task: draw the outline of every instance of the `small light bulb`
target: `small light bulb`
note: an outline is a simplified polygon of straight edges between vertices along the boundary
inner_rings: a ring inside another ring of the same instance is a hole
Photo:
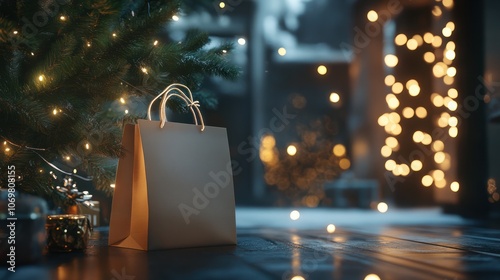
[[[322,65],[318,66],[317,70],[318,74],[323,75],[325,75],[327,72],[328,71],[326,66]]]
[[[180,18],[176,15],[173,15],[172,18],[172,20],[177,21],[179,21]]]
[[[143,73],[148,74],[148,72],[146,68],[144,67],[142,67],[141,70]]]
[[[300,212],[296,210],[292,210],[294,211],[291,211],[290,215],[290,219],[293,220],[298,220],[300,217]]]
[[[118,35],[115,33],[113,33],[112,36],[115,37]]]
[[[383,213],[387,212],[388,208],[388,205],[385,203],[384,202],[380,202],[377,206],[377,210],[381,213]]]
[[[63,15],[64,16],[60,16],[60,20],[63,21],[67,20],[65,19],[67,18]]]
[[[57,115],[58,112],[57,109],[53,109],[53,115]]]
[[[90,149],[90,145],[91,144],[87,143],[86,142],[85,147],[87,150]]]
[[[122,97],[121,96],[120,101],[123,105],[124,104],[126,103],[124,98]]]
[[[331,224],[330,223],[327,227],[327,232],[330,233],[334,233],[336,229],[335,225]]]
[[[87,42],[87,47],[91,47],[91,43],[89,42]]]
[[[65,159],[69,161],[71,158],[70,156],[66,156]]]
[[[73,172],[75,175],[77,173],[77,169],[74,169]]]
[[[221,1],[219,4],[219,6],[222,10],[223,9],[227,6],[226,5],[225,3]]]
[[[13,30],[13,34],[16,34],[14,35],[18,34],[18,32],[16,29],[14,32]]]
[[[33,57],[35,55],[32,51],[31,54]]]
[[[340,101],[340,97],[338,93],[332,92],[330,95],[330,102],[334,103],[338,103]]]
[[[115,188],[115,184],[110,184],[111,189],[112,188]]]
[[[378,13],[376,11],[372,10],[370,10],[367,14],[367,18],[370,22],[374,22],[378,20]]]
[[[278,49],[278,54],[281,56],[285,56],[287,51],[286,50],[284,47],[282,47]]]
[[[153,44],[155,46],[159,45],[158,44],[158,40],[155,40]]]
[[[245,45],[246,44],[246,40],[243,38],[239,38],[238,40],[238,44],[243,45]]]
[[[44,76],[43,75],[39,75],[38,79],[40,82],[44,81]]]
[[[125,114],[128,114],[129,112],[129,110],[127,108],[125,111]]]

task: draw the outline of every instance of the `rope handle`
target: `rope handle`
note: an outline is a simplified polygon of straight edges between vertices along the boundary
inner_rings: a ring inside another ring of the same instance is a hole
[[[166,115],[166,103],[170,97],[175,96],[183,100],[188,106],[193,115],[195,125],[198,125],[198,120],[196,112],[198,114],[201,125],[201,131],[204,131],[205,127],[203,117],[199,108],[200,106],[199,101],[194,101],[193,98],[192,93],[188,87],[182,84],[176,83],[170,85],[166,88],[151,101],[148,107],[147,116],[149,121],[151,118],[151,109],[153,104],[158,98],[163,97],[160,106],[160,126],[162,129],[167,121],[168,121]],[[185,94],[181,88],[186,89],[189,94],[189,96]]]

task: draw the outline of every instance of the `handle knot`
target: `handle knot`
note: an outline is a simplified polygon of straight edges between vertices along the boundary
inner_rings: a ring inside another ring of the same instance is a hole
[[[203,117],[199,108],[200,106],[199,101],[193,99],[192,93],[188,87],[182,84],[175,83],[170,85],[165,89],[151,101],[149,105],[147,114],[148,120],[151,120],[151,108],[154,102],[159,98],[163,96],[160,106],[160,126],[162,129],[167,120],[166,113],[166,103],[170,97],[175,96],[179,97],[185,102],[192,113],[195,121],[195,125],[198,125],[198,114],[201,125],[201,131],[204,131],[205,127]],[[189,94],[190,95],[186,95],[179,87],[186,89]]]

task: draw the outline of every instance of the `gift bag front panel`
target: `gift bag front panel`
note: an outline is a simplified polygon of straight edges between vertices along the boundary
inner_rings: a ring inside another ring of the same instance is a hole
[[[207,126],[202,133],[196,125],[168,122],[161,129],[158,121],[139,120],[138,122],[144,154],[148,192],[149,216],[149,249],[155,249],[235,244],[236,240],[234,208],[234,191],[230,157],[226,129]]]

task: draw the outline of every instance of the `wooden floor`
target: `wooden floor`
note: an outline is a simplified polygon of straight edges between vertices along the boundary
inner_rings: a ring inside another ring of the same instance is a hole
[[[490,223],[471,223],[456,217],[443,215],[437,210],[417,210],[395,211],[382,214],[371,211],[348,210],[310,209],[301,210],[301,218],[292,222],[288,216],[291,209],[255,209],[247,208],[237,210],[238,230],[238,246],[232,246],[146,252],[106,246],[107,228],[96,228],[89,247],[84,253],[50,254],[39,264],[22,266],[14,273],[0,272],[0,279],[112,279],[116,280],[149,279],[357,279],[363,280],[416,279],[500,279],[500,228]],[[327,233],[326,226],[331,223],[337,227],[333,233]]]

